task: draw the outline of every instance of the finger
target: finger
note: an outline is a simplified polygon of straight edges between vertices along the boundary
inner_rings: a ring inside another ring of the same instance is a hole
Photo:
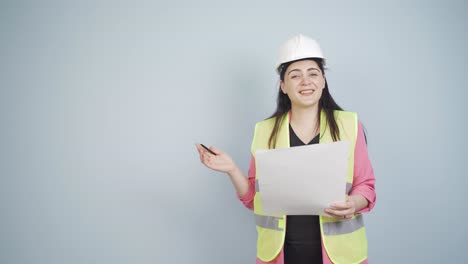
[[[350,215],[353,215],[354,211],[350,209],[346,210],[336,210],[328,208],[324,210],[326,211],[325,212],[331,215],[336,218],[343,218]]]
[[[214,157],[214,155],[207,152],[206,155],[206,161],[208,165],[209,166],[211,167],[216,164],[213,163],[215,162]]]
[[[223,151],[219,150],[213,146],[210,146],[209,149],[214,152],[214,153],[218,155],[221,154],[223,153],[221,152]]]
[[[352,217],[352,215],[333,215],[333,218],[340,220],[344,220],[351,219]]]
[[[200,159],[202,163],[206,165],[205,162],[205,156],[202,154],[200,154]]]
[[[344,217],[333,212],[328,210],[327,208],[325,211],[325,212],[327,215],[333,218],[339,219],[343,219]]]
[[[204,154],[209,155],[214,155],[210,152],[211,151],[212,151],[211,148],[211,147],[207,149],[209,149],[211,150],[209,152],[208,150],[203,147],[200,145],[200,147]]]
[[[197,149],[200,155],[204,155],[204,154],[208,152],[203,148],[203,146],[202,148],[200,144],[197,144]]]
[[[331,204],[330,207],[331,208],[341,210],[348,209],[352,207],[351,202],[347,200],[348,201],[340,202],[336,202]]]
[[[204,163],[203,162],[203,154],[201,150],[197,148],[198,154],[199,152],[199,156],[200,162]]]
[[[202,154],[202,159],[204,164],[207,165],[208,165],[209,161],[209,153],[206,152]]]
[[[200,159],[206,166],[206,161],[207,161],[210,154],[202,147],[198,149],[200,157]]]
[[[201,153],[206,154],[210,153],[208,154],[213,155],[203,147],[202,148],[201,144],[196,144],[197,148],[197,150]]]
[[[197,144],[196,143],[196,148],[200,156],[201,154],[202,156],[203,151],[199,145]]]

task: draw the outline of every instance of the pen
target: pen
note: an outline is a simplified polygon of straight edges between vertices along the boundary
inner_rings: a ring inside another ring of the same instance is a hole
[[[200,143],[200,145],[204,148],[209,152],[214,155],[218,155],[215,153],[207,147],[204,145]]]

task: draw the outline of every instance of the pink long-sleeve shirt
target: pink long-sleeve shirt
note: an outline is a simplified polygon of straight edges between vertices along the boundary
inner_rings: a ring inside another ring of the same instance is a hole
[[[358,128],[358,132],[354,156],[354,172],[352,188],[349,195],[361,195],[368,200],[368,206],[357,212],[360,213],[369,212],[374,207],[376,199],[375,186],[375,179],[373,169],[370,161],[368,155],[362,124],[359,121]],[[247,193],[242,196],[238,195],[239,200],[249,209],[254,210],[255,182],[256,169],[255,164],[255,159],[252,155],[248,173],[249,187]],[[257,264],[284,264],[284,260],[283,249],[276,258],[269,262],[264,262],[257,258],[256,261]],[[332,264],[332,262],[328,256],[322,242],[322,248],[323,264]],[[365,260],[360,264],[365,264],[369,262]]]

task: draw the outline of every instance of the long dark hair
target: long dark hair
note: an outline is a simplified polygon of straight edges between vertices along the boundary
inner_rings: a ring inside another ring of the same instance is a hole
[[[319,114],[323,110],[326,116],[327,127],[331,129],[330,130],[333,141],[337,141],[340,140],[339,131],[333,111],[336,110],[343,110],[334,100],[331,95],[328,88],[328,84],[325,78],[325,88],[323,89],[321,97],[319,101]],[[275,148],[277,139],[278,130],[282,123],[284,118],[284,114],[288,112],[291,108],[291,102],[287,94],[284,94],[280,87],[278,91],[277,102],[277,107],[275,111],[269,118],[275,118],[275,123],[268,142],[269,148]],[[320,58],[306,58],[298,60],[285,63],[280,66],[280,80],[284,81],[285,72],[289,65],[295,62],[309,59],[315,61],[324,75],[324,60]]]

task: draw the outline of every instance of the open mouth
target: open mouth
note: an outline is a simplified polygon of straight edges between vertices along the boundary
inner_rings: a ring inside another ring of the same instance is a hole
[[[312,89],[308,89],[306,90],[302,90],[298,92],[302,95],[309,95],[313,94],[314,90]]]

